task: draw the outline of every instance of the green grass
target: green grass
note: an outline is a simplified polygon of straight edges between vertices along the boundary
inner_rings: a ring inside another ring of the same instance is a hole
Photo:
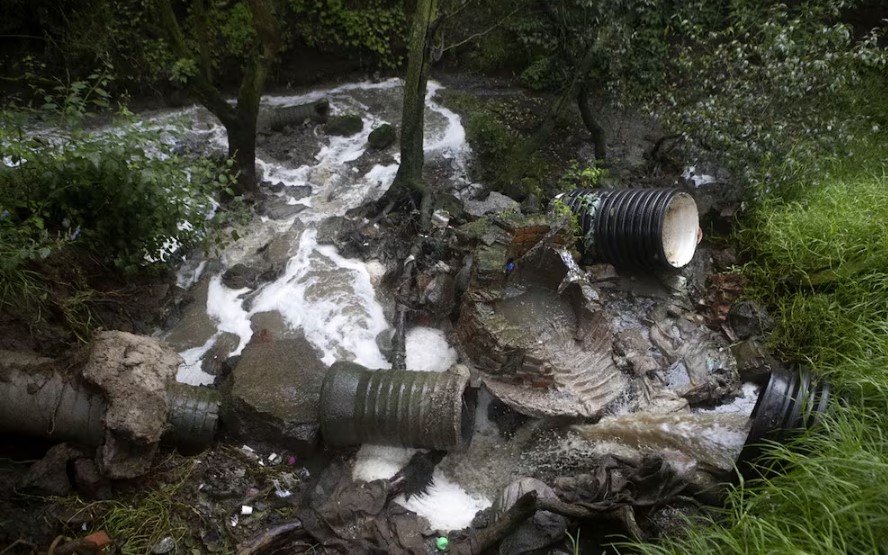
[[[778,466],[783,470],[769,479],[743,483],[731,492],[724,510],[694,523],[682,537],[668,539],[656,545],[635,545],[632,549],[649,554],[760,554],[888,553],[888,403],[888,170],[888,140],[860,149],[857,158],[833,165],[834,170],[806,188],[791,202],[769,199],[760,206],[740,237],[752,260],[744,270],[750,279],[752,294],[771,308],[777,320],[770,347],[787,359],[806,362],[818,373],[830,380],[842,403],[833,402],[823,424],[788,445],[772,445],[761,464]]]

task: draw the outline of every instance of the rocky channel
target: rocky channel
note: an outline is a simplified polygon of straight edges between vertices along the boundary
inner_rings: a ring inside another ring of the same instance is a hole
[[[324,102],[337,131],[311,117],[260,131],[259,164],[265,179],[255,216],[215,258],[187,252],[177,282],[192,298],[179,319],[149,338],[105,331],[85,353],[83,365],[64,368],[60,361],[0,357],[4,382],[26,367],[90,392],[102,415],[88,441],[73,431],[56,447],[21,478],[20,487],[45,494],[107,496],[114,480],[143,476],[159,464],[162,438],[170,438],[176,382],[208,394],[189,406],[210,414],[218,441],[203,461],[217,460],[224,449],[238,448],[239,464],[301,468],[268,480],[222,463],[215,475],[206,467],[185,497],[218,521],[203,527],[194,549],[214,551],[227,530],[246,554],[264,533],[284,550],[312,544],[331,552],[421,553],[445,536],[455,552],[472,552],[491,538],[533,498],[541,510],[519,527],[510,529],[499,553],[524,553],[562,542],[571,517],[590,520],[602,530],[647,539],[676,527],[679,513],[719,498],[720,486],[731,479],[761,383],[778,363],[761,347],[768,316],[740,296],[729,271],[732,253],[701,244],[691,263],[679,271],[628,271],[580,257],[569,220],[487,190],[468,179],[471,154],[459,116],[440,102],[438,83],[428,88],[426,146],[428,182],[439,191],[432,231],[419,237],[403,215],[371,224],[366,207],[385,193],[397,169],[400,81],[388,79],[263,99],[268,112]],[[367,445],[334,452],[320,435],[320,392],[328,366],[345,360],[372,369],[390,368],[397,307],[409,308],[406,353],[408,371],[467,373],[476,409],[472,443],[462,452],[425,452],[405,446]],[[188,149],[207,151],[224,146],[224,130],[201,110],[175,114],[192,120]],[[669,183],[704,198],[707,219],[730,209],[737,199],[718,196],[719,183],[689,179]],[[412,244],[417,246],[415,284],[406,298],[396,288]],[[24,396],[46,386],[31,379]],[[75,471],[71,481],[60,480],[71,462]],[[232,502],[217,491],[228,481]],[[250,480],[269,486],[263,494]]]

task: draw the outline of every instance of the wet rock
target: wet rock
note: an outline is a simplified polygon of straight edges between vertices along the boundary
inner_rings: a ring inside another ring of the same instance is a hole
[[[501,555],[517,555],[536,552],[554,543],[563,538],[567,527],[567,520],[564,516],[546,511],[538,511],[532,517],[524,522],[512,533],[501,542],[498,552]],[[533,478],[520,478],[507,486],[495,501],[491,510],[494,521],[500,517],[520,499],[525,494],[534,490],[541,499],[559,500],[553,489],[543,482]]]
[[[440,194],[435,197],[433,209],[446,211],[450,216],[452,223],[461,223],[465,221],[465,211],[463,201],[451,194]]]
[[[590,281],[594,283],[605,282],[611,282],[615,281],[620,277],[616,269],[613,265],[605,263],[598,264],[594,264],[586,268]]]
[[[225,286],[233,289],[254,288],[258,282],[261,274],[260,269],[242,264],[236,264],[226,271],[222,276],[222,281]]]
[[[69,462],[81,458],[90,457],[91,453],[77,447],[62,443],[51,448],[42,459],[31,465],[28,471],[20,481],[18,487],[24,490],[40,495],[63,496],[67,495],[73,490],[67,471]]]
[[[259,205],[257,209],[259,213],[272,219],[279,220],[287,219],[296,215],[309,207],[303,204],[288,204],[286,198],[275,196],[271,197],[265,197]]]
[[[336,116],[329,118],[326,126],[326,130],[329,135],[340,136],[351,136],[362,131],[364,123],[361,117],[355,114],[347,114],[349,115]]]
[[[268,338],[265,342],[288,338],[300,337],[299,332],[290,329],[280,312],[276,311],[267,311],[254,314],[250,319],[254,338]]]
[[[154,338],[133,335],[123,332],[99,332],[93,342],[88,359],[82,370],[83,378],[100,389],[108,404],[104,420],[106,430],[104,446],[100,447],[98,460],[102,474],[114,479],[131,478],[144,474],[149,468],[167,424],[169,405],[166,390],[167,384],[173,382],[178,368],[182,361],[177,353]]]
[[[351,219],[341,216],[334,216],[326,219],[317,226],[317,240],[319,244],[337,244],[342,236],[348,235],[356,231],[357,227],[357,223]]]
[[[455,306],[456,288],[456,283],[453,277],[446,273],[441,272],[435,275],[421,291],[419,302],[431,313],[440,317],[446,317],[452,312]]]
[[[205,344],[216,332],[215,324],[206,311],[210,275],[206,271],[191,291],[193,300],[184,308],[182,318],[163,338],[164,342],[179,352]]]
[[[765,334],[773,328],[773,320],[767,312],[752,300],[742,299],[733,303],[728,313],[728,323],[738,339],[748,339],[752,337],[760,337]]]
[[[219,337],[211,348],[201,358],[202,364],[201,368],[209,374],[216,376],[220,375],[225,362],[233,351],[239,346],[240,338],[238,335],[228,332],[223,332]]]
[[[298,200],[311,196],[313,190],[311,185],[298,185],[296,186],[292,186],[287,189],[287,192],[293,199]]]
[[[489,213],[502,212],[512,210],[517,210],[519,207],[519,203],[511,198],[498,192],[492,192],[483,200],[472,200],[466,201],[465,206],[466,212],[474,216],[479,217]]]
[[[232,434],[239,438],[277,443],[285,442],[303,453],[310,451],[316,443],[319,429],[318,408],[320,389],[326,368],[309,342],[301,338],[285,339],[263,343],[251,342],[245,349],[237,365],[230,376],[223,405],[223,420]]]
[[[397,137],[397,133],[395,129],[391,124],[383,123],[371,132],[368,137],[368,142],[371,147],[377,149],[384,149],[394,143]]]
[[[100,474],[98,467],[94,461],[90,458],[78,458],[73,462],[74,470],[74,484],[77,491],[83,496],[89,499],[103,500],[112,498],[112,491],[110,481]]]
[[[257,265],[257,271],[261,271],[260,276],[260,280],[272,280],[277,278],[285,269],[288,262],[298,247],[301,231],[293,229],[291,229],[274,237],[270,242],[260,249],[261,253],[261,261]]]
[[[700,405],[711,406],[715,404],[736,391],[740,385],[737,373],[724,369],[717,369],[712,371],[705,381],[701,383],[697,383],[682,395],[691,405],[695,406]]]
[[[639,377],[647,375],[661,368],[664,364],[656,358],[657,353],[650,341],[643,338],[640,328],[633,328],[616,333],[614,345],[614,353],[620,357],[616,364],[627,367]]]
[[[262,185],[270,191],[274,193],[280,193],[284,191],[286,185],[281,181],[277,181],[279,182],[273,184],[269,182],[263,182]]]
[[[322,123],[327,119],[329,112],[329,100],[323,99],[312,103],[289,106],[280,106],[261,110],[257,119],[257,130],[262,131],[279,131],[289,126],[299,125],[308,122]]]
[[[732,345],[731,350],[737,362],[737,368],[741,381],[748,382],[762,383],[766,381],[772,370],[778,366],[777,361],[768,353],[760,342],[750,339]]]
[[[387,359],[389,359],[393,351],[393,345],[394,329],[387,329],[376,335],[376,343],[382,355]]]

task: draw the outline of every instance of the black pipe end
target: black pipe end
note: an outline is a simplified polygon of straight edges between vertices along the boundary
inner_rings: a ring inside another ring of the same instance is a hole
[[[737,460],[736,466],[741,476],[745,478],[761,477],[765,471],[755,464],[763,453],[766,441],[784,443],[805,430],[816,426],[820,416],[827,411],[831,390],[829,383],[818,379],[808,370],[779,368],[772,371],[767,384],[757,400],[751,415],[752,424],[744,446]]]

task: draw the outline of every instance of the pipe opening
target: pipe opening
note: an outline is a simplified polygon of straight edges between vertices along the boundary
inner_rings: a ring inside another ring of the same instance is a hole
[[[675,268],[683,267],[692,260],[696,249],[699,225],[699,218],[696,204],[691,196],[685,193],[679,193],[670,200],[663,220],[661,232],[663,253],[669,265]]]

